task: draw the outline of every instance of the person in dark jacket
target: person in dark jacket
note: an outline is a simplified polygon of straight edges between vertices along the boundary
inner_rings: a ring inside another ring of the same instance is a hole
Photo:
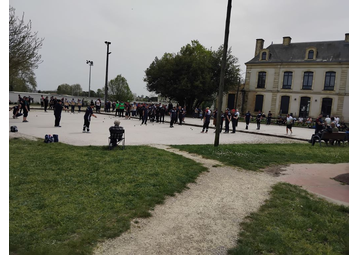
[[[89,129],[91,117],[92,116],[96,118],[97,118],[97,116],[93,114],[94,103],[92,102],[87,108],[84,116],[84,120],[83,131],[84,133],[87,127],[87,132],[90,132],[90,129]]]
[[[64,105],[63,107],[62,102],[63,101],[59,100],[55,103],[54,108],[55,124],[54,126],[57,127],[61,127],[60,125],[61,115]]]
[[[246,128],[245,129],[247,130],[250,123],[251,115],[249,110],[245,115]]]

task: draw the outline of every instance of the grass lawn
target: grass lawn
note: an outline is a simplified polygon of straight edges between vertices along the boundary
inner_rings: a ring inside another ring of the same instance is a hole
[[[138,217],[147,217],[156,204],[162,203],[167,195],[172,195],[185,189],[187,184],[194,181],[200,173],[206,170],[203,166],[181,156],[161,150],[145,146],[126,146],[125,150],[116,150],[108,151],[107,147],[93,146],[80,147],[58,143],[46,144],[41,141],[32,141],[12,138],[9,142],[9,238],[10,254],[90,254],[93,248],[98,241],[117,236],[129,229],[131,219]]]
[[[340,206],[333,204],[321,199],[314,197],[306,191],[296,186],[285,183],[279,183],[272,188],[270,199],[256,212],[251,214],[241,226],[242,230],[239,235],[238,245],[235,249],[229,250],[228,254],[234,255],[275,254],[280,255],[293,254],[297,255],[302,254],[349,254],[349,211],[348,207]]]
[[[256,171],[274,165],[284,165],[294,163],[340,163],[349,162],[349,146],[328,146],[324,145],[321,147],[317,145],[313,146],[308,143],[293,143],[291,144],[223,144],[216,147],[212,145],[173,145],[172,147],[182,150],[201,155],[206,158],[217,160],[228,165],[240,167],[247,170],[252,170]]]
[[[156,204],[162,203],[167,195],[172,195],[183,190],[189,182],[194,182],[198,175],[206,169],[193,161],[169,152],[145,146],[126,146],[125,150],[116,150],[108,151],[107,147],[95,146],[78,147],[59,143],[46,144],[41,141],[32,141],[12,138],[9,142],[9,224],[10,254],[90,254],[97,242],[119,235],[129,229],[131,219],[138,217],[148,217]],[[230,250],[230,254],[348,254],[348,208],[334,205],[316,198],[298,187],[287,184],[279,184],[274,186],[269,200],[255,213],[251,214],[242,226],[237,248]],[[221,145],[217,147],[208,145],[172,146],[218,160],[226,164],[256,171],[268,166],[295,163],[332,163],[349,162],[349,147],[314,147],[308,144],[255,144]]]

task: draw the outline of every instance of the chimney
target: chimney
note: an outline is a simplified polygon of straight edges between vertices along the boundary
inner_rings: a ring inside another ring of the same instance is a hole
[[[291,37],[287,36],[285,37],[283,37],[283,45],[288,46],[286,45],[290,45],[291,41]]]
[[[345,41],[348,42],[349,42],[349,33],[346,33],[345,36]]]
[[[264,40],[262,39],[256,39],[256,45],[255,52],[255,56],[257,56],[263,48],[264,42]]]

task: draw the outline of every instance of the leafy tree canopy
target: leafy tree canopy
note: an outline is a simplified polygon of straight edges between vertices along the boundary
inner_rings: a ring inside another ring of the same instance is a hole
[[[118,76],[114,79],[110,80],[108,83],[108,99],[112,101],[123,101],[121,102],[128,101],[132,101],[134,98],[126,79],[120,75],[116,75]],[[103,88],[102,91],[105,91],[105,88]]]
[[[25,25],[24,16],[20,19],[15,16],[15,9],[10,6],[9,11],[9,90],[27,91],[31,91],[35,90],[37,85],[35,75],[33,70],[38,68],[38,66],[41,62],[41,56],[38,52],[42,45],[44,38],[37,38],[37,32],[33,33],[31,30],[31,20]]]
[[[217,96],[219,88],[221,67],[221,61],[223,54],[223,46],[220,46],[218,50],[214,51],[207,49],[198,42],[194,40],[190,44],[184,45],[178,53],[166,53],[159,59],[156,57],[149,67],[146,70],[144,80],[147,84],[148,91],[157,93],[164,97],[178,101],[180,105],[186,105],[189,111],[200,105],[204,101],[214,100]],[[239,71],[238,59],[231,54],[231,49],[228,49],[227,60],[224,83],[224,92],[228,91],[230,87],[239,85]]]

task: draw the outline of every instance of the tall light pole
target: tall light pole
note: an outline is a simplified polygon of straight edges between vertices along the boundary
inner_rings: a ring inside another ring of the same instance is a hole
[[[86,59],[86,64],[89,64],[90,68],[89,75],[89,88],[88,97],[90,97],[90,91],[91,77],[91,68],[93,65],[93,61],[87,60]]]
[[[108,90],[108,62],[109,54],[112,52],[109,52],[109,46],[111,43],[112,42],[105,41],[105,44],[107,44],[107,50],[106,65],[106,69],[105,84],[105,103],[107,102]]]
[[[227,11],[226,22],[225,31],[224,44],[223,57],[221,66],[220,83],[219,87],[218,106],[217,114],[216,129],[214,145],[216,148],[219,144],[219,138],[220,134],[219,130],[220,126],[220,122],[223,98],[224,77],[226,63],[228,43],[229,33],[230,20],[231,14],[232,0],[228,0]]]

